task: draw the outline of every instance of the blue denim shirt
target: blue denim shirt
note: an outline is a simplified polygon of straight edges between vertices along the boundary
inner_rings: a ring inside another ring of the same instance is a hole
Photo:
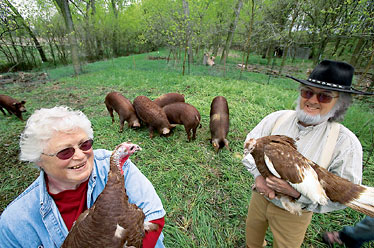
[[[44,172],[42,170],[40,176],[4,210],[0,218],[0,247],[43,247],[47,248],[56,247],[60,247],[68,234],[68,230],[52,197],[48,194],[44,178]],[[165,214],[162,203],[151,183],[129,159],[123,166],[125,182],[125,186],[130,202],[135,204],[141,208],[144,212],[146,221],[162,218]],[[94,165],[92,173],[89,179],[87,195],[87,207],[90,208],[93,204],[106,185],[110,162],[111,151],[99,149],[94,151]],[[164,247],[163,242],[163,233],[161,233],[155,248]]]

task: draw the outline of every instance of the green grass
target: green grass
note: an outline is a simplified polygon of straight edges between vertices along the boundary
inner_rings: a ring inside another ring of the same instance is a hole
[[[73,67],[61,67],[47,71],[51,81],[45,84],[30,84],[20,83],[1,85],[0,94],[10,95],[19,100],[25,99],[28,111],[24,116],[26,120],[33,111],[42,107],[52,107],[56,105],[66,105],[83,111],[92,122],[95,134],[94,148],[113,149],[118,143],[129,140],[140,145],[144,150],[134,155],[133,161],[154,185],[166,209],[165,243],[167,247],[245,247],[245,222],[253,179],[241,163],[243,142],[248,132],[267,114],[280,109],[293,109],[297,93],[297,83],[281,77],[271,77],[258,73],[244,72],[239,81],[239,71],[235,69],[235,64],[240,62],[240,56],[230,58],[226,72],[223,72],[223,64],[213,68],[193,64],[189,74],[182,76],[180,63],[176,65],[171,60],[168,64],[165,60],[147,60],[148,55],[143,54],[104,61],[84,65],[84,74],[73,78]],[[106,94],[113,90],[119,91],[131,100],[141,94],[153,99],[165,93],[172,92],[184,93],[187,102],[195,106],[200,112],[202,119],[202,128],[198,129],[196,140],[189,143],[183,127],[178,126],[169,138],[157,136],[151,140],[146,127],[136,130],[125,128],[123,133],[119,133],[118,117],[113,125],[103,102]],[[19,136],[25,125],[14,116],[4,116],[0,113],[0,212],[38,176],[38,171],[32,166],[18,161],[19,147],[18,149]],[[363,145],[366,164],[363,183],[374,186],[373,173],[373,158],[367,159],[373,147],[374,112],[363,102],[357,101],[347,115],[344,124],[358,136]],[[228,137],[232,151],[223,150],[216,155],[209,141],[209,115],[211,100],[218,95],[222,95],[227,98],[230,110],[230,131]],[[315,214],[307,232],[303,247],[324,247],[320,241],[320,233],[324,230],[340,229],[344,225],[352,225],[363,217],[350,209],[327,214]],[[257,55],[250,60],[260,65],[263,61]],[[306,67],[295,72],[297,76],[303,76]],[[267,233],[267,239],[271,245],[271,235]]]

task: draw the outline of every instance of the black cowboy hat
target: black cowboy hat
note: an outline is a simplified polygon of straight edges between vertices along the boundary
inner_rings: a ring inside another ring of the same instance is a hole
[[[312,72],[307,80],[299,79],[293,77],[288,75],[286,76],[305,85],[335,91],[346,92],[346,93],[366,95],[373,95],[374,93],[370,92],[365,92],[351,88],[354,71],[354,67],[347,63],[343,62],[328,60],[324,60],[319,64],[318,64]]]

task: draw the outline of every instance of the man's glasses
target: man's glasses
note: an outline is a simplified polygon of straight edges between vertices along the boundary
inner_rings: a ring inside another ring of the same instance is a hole
[[[329,94],[323,92],[317,93],[309,89],[301,89],[300,92],[300,94],[303,98],[308,99],[312,98],[316,93],[317,99],[320,103],[330,103],[334,97],[335,98],[340,97],[338,96],[333,96]]]
[[[75,152],[75,148],[73,147],[68,147],[56,153],[52,154],[41,153],[44,155],[51,156],[55,156],[60,159],[62,160],[66,160],[71,158],[74,154]],[[93,144],[93,140],[91,139],[85,141],[78,146],[79,149],[83,151],[87,151],[91,149]]]

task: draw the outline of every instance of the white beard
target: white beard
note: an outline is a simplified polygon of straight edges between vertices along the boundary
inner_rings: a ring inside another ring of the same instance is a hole
[[[316,115],[310,115],[305,112],[301,109],[300,108],[300,96],[298,97],[296,109],[297,115],[298,120],[303,123],[309,125],[317,125],[323,122],[328,121],[329,118],[333,117],[336,111],[336,107],[337,103],[327,114],[321,116],[320,114]]]

